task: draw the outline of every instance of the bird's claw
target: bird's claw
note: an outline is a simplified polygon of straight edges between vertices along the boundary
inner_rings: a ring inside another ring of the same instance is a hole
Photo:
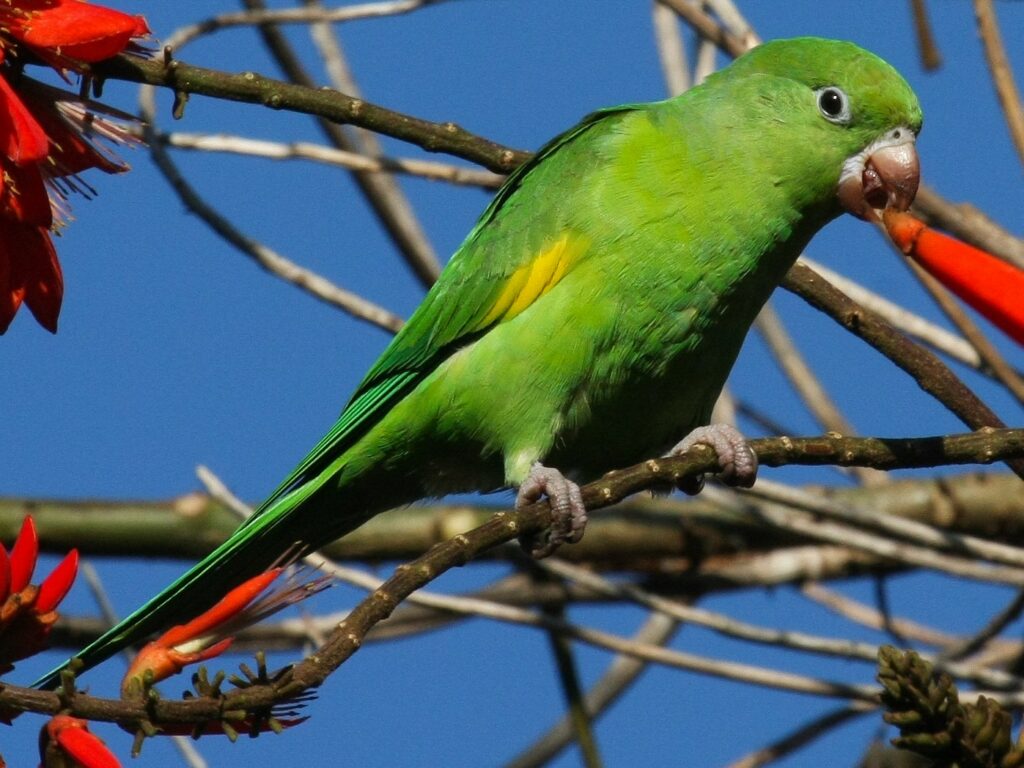
[[[752,487],[756,479],[758,467],[757,454],[752,450],[743,435],[735,428],[726,424],[714,424],[694,429],[667,454],[676,457],[696,445],[707,445],[716,452],[720,469],[718,476],[725,484],[735,487]],[[704,482],[703,474],[684,478],[679,484],[680,489],[691,495],[698,493],[703,488]]]
[[[548,496],[551,508],[551,526],[544,531],[521,536],[519,542],[523,549],[533,557],[538,559],[549,556],[563,543],[576,543],[582,538],[587,521],[587,514],[578,485],[568,479],[556,469],[545,466],[538,462],[532,467],[529,475],[519,488],[516,503],[518,509],[537,501],[543,496]]]

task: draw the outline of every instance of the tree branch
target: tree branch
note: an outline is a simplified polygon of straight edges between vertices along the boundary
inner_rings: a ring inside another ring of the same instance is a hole
[[[272,681],[232,691],[217,699],[201,697],[180,701],[161,699],[141,702],[102,699],[67,691],[61,695],[13,686],[0,688],[0,707],[46,713],[64,710],[78,717],[131,724],[141,722],[195,723],[222,719],[226,712],[265,710],[318,686],[339,666],[360,648],[369,630],[392,613],[404,599],[451,568],[468,562],[483,551],[549,525],[550,504],[544,499],[517,511],[496,513],[482,526],[436,545],[415,561],[398,567],[393,575],[342,620],[321,649]],[[995,461],[1024,455],[1024,430],[983,430],[963,435],[909,439],[849,438],[828,435],[810,438],[767,438],[750,442],[764,466],[779,466],[785,464],[867,466],[886,469]],[[599,510],[645,488],[673,485],[696,473],[714,471],[718,463],[711,448],[699,445],[682,456],[653,460],[611,473],[581,489],[587,509]],[[813,693],[871,699],[864,689],[779,674],[773,685]],[[702,671],[725,675],[758,675],[752,667],[716,662]],[[571,636],[588,641],[596,633],[565,627]],[[692,657],[678,653],[673,655],[686,665]],[[605,633],[597,633],[605,638],[603,642],[616,646]]]
[[[443,152],[464,158],[498,173],[508,173],[528,158],[528,153],[508,148],[473,134],[450,122],[437,123],[406,115],[330,89],[312,88],[288,83],[251,72],[232,74],[191,65],[175,60],[165,62],[123,54],[92,66],[93,75],[102,79],[116,79],[169,88],[179,93],[201,95],[323,117],[337,123],[354,125],[417,145],[429,152]]]
[[[899,333],[878,316],[864,309],[844,295],[805,265],[795,264],[783,281],[783,286],[835,320],[845,328],[864,340],[913,377],[920,387],[934,397],[969,426],[975,429],[1005,426],[999,417],[966,386],[953,373],[937,356]],[[1013,458],[1005,462],[1019,476],[1024,478],[1024,460]]]

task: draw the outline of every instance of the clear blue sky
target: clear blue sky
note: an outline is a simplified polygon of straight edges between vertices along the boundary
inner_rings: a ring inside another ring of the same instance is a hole
[[[0,342],[1,391],[7,437],[0,445],[0,494],[36,497],[165,498],[198,489],[194,466],[208,464],[240,495],[253,501],[269,491],[325,430],[388,338],[262,273],[187,214],[142,151],[135,151],[126,177],[90,177],[101,194],[95,202],[75,201],[75,220],[58,243],[67,282],[60,333],[52,338],[23,311]],[[352,67],[369,101],[434,120],[450,120],[509,145],[532,149],[594,107],[665,96],[646,2],[464,0],[396,19],[354,22],[341,32]],[[484,765],[510,757],[550,723],[563,707],[542,634],[477,622],[410,642],[366,648],[327,683],[302,730],[227,747],[226,740],[204,739],[199,747],[212,763],[298,764],[309,749],[313,765],[331,755],[344,765]],[[967,0],[934,0],[929,4],[945,65],[936,75],[920,68],[907,2],[741,2],[758,32],[766,38],[812,34],[854,40],[900,68],[919,94],[927,116],[919,147],[925,181],[953,200],[969,200],[1017,233],[1021,228],[1021,173],[990,86]],[[288,256],[406,316],[422,296],[344,173],[312,166],[194,155],[179,158],[195,183],[244,229]],[[720,765],[832,706],[831,702],[743,688],[678,672],[655,670],[600,723],[597,734],[608,765]],[[957,422],[872,352],[790,297],[781,296],[778,307],[859,431],[866,434],[920,435],[961,430]],[[858,221],[838,221],[812,243],[810,255],[935,319],[939,316],[875,232]],[[899,579],[898,606],[954,631],[972,631],[1006,598],[999,590],[967,590],[933,577]],[[292,141],[320,139],[311,121],[258,108],[193,98],[178,128]],[[407,179],[403,184],[439,254],[453,251],[487,201],[484,192]],[[756,342],[745,348],[733,380],[736,391],[799,434],[816,431]],[[769,594],[713,599],[711,605],[756,622],[840,634],[846,627],[782,590]],[[182,51],[183,60],[216,68],[278,74],[249,30],[235,30]],[[103,569],[119,612],[127,612],[180,569],[180,564],[131,563]],[[853,763],[879,721],[862,720],[788,762],[787,766]],[[157,38],[210,12],[219,4],[189,0],[170,3],[110,2],[147,16]],[[777,656],[686,628],[675,646],[700,653],[767,663]],[[1024,2],[996,4],[1019,81],[1024,79]],[[35,731],[27,718],[2,740],[10,765],[32,765]],[[588,609],[573,616],[582,622],[629,633],[641,618],[637,611]],[[793,669],[867,682],[872,672],[864,665],[808,664],[786,659]],[[104,100],[122,109],[135,110],[134,88],[110,82]],[[597,679],[609,656],[585,649],[580,653],[585,681]],[[147,764],[173,764],[170,746],[149,742],[143,754]],[[834,472],[769,472],[774,478],[833,482]],[[989,401],[1010,423],[1021,423],[1020,409],[998,395]],[[320,601],[318,610],[351,602],[352,593],[338,588]],[[102,731],[118,753],[126,757],[131,739],[114,729]],[[481,577],[462,573],[439,584],[454,591]],[[91,675],[96,692],[112,693],[112,679]],[[80,611],[93,610],[81,585],[72,604]],[[388,152],[416,156],[415,148],[387,140]],[[863,598],[871,587],[856,582],[847,588]],[[163,118],[168,119],[170,94],[161,94]],[[1021,350],[1010,350],[1011,360],[1024,367]],[[298,30],[292,40],[310,49]],[[571,753],[557,765],[578,763]]]

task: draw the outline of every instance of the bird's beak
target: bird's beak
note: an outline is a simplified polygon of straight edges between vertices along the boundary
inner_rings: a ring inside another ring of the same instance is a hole
[[[859,153],[847,159],[843,167],[838,186],[838,199],[845,210],[860,218],[870,221],[880,221],[882,210],[889,207],[905,212],[914,200],[918,187],[920,175],[919,162],[915,147],[915,134],[907,128],[897,128],[885,134]]]

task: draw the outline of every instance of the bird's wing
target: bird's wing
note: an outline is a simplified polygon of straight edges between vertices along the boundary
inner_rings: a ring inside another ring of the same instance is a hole
[[[534,196],[520,204],[515,194],[528,180],[537,181],[558,151],[612,116],[636,109],[639,105],[625,105],[596,111],[569,130],[550,141],[509,176],[426,298],[368,373],[331,429],[257,510],[250,522],[282,497],[314,480],[351,444],[451,354],[488,331],[492,327],[519,314],[556,284],[586,249],[585,242],[567,232],[550,231],[551,215],[543,210],[509,217],[509,209],[534,204]],[[520,224],[503,231],[502,220],[514,217]]]

